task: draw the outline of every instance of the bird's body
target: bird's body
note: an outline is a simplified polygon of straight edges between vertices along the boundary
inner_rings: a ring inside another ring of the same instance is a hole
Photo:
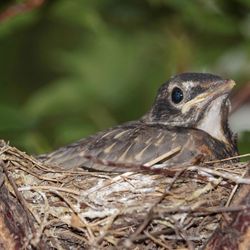
[[[134,171],[133,166],[139,165],[150,166],[156,163],[165,163],[165,168],[179,165],[195,163],[201,156],[203,160],[210,160],[221,159],[237,155],[237,148],[233,136],[228,127],[227,121],[228,111],[228,95],[232,87],[232,82],[220,78],[209,74],[192,74],[188,73],[174,77],[160,88],[155,103],[150,111],[139,120],[126,123],[88,137],[70,145],[61,148],[49,154],[40,156],[39,159],[49,164],[54,164],[59,165],[67,169],[78,167],[102,171],[112,171],[119,172]],[[107,164],[112,162],[117,164]]]
[[[197,129],[193,129],[169,127],[157,124],[145,124],[144,122],[136,121],[118,126],[99,133],[62,148],[52,153],[47,158],[47,163],[55,163],[68,169],[74,166],[103,171],[115,171],[119,172],[130,171],[134,169],[128,168],[129,162],[132,166],[146,164],[167,153],[180,147],[180,152],[176,153],[176,157],[170,157],[168,160],[168,166],[180,165],[184,163],[191,163],[197,159],[200,155],[204,155],[206,160],[220,159],[234,155],[234,148],[229,145],[227,147],[221,142],[213,138],[207,133]],[[103,161],[117,163],[124,163],[124,167],[120,164],[119,167],[104,165],[96,162],[94,159],[98,159]]]

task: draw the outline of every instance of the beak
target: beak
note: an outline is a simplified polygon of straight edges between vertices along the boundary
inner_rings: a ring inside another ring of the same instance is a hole
[[[182,107],[182,112],[183,114],[187,112],[194,106],[198,105],[203,102],[207,102],[206,103],[210,102],[215,99],[219,97],[219,96],[226,95],[228,96],[232,89],[235,85],[235,82],[232,80],[224,80],[221,82],[222,81],[214,83],[212,87],[208,91],[201,94],[197,96],[193,99],[185,103]]]

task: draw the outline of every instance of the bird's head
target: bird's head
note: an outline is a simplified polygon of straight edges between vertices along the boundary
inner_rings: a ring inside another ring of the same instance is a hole
[[[230,105],[228,97],[235,83],[233,80],[225,80],[218,76],[206,73],[183,73],[172,78],[160,87],[154,104],[150,112],[145,117],[145,121],[162,124],[170,126],[193,128],[200,129],[208,133],[215,138],[230,144],[232,135],[228,126],[228,117]]]

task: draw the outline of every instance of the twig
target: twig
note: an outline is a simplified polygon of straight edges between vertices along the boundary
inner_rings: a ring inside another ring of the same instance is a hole
[[[9,144],[7,144],[4,142],[5,143],[3,147],[1,144],[0,148],[1,146],[0,155],[0,156],[10,149],[11,147],[10,148]]]
[[[65,238],[65,236],[71,238],[71,239],[74,238],[78,241],[80,241],[82,247],[82,243],[85,242],[83,243],[88,244],[88,242],[76,233],[66,230],[64,231],[56,233],[60,236]],[[65,250],[65,248],[61,248],[61,250]],[[57,239],[53,236],[55,235],[51,236],[55,239]],[[81,248],[76,248],[79,249]]]
[[[148,232],[145,231],[144,234],[150,239],[154,242],[159,245],[165,249],[173,249],[171,248],[163,243],[163,242],[156,238]]]
[[[1,14],[0,12],[0,22],[3,22],[13,17],[29,11],[30,11],[39,7],[46,1],[44,0],[28,0],[21,3],[16,3],[18,4],[11,5],[5,9]]]
[[[207,161],[203,163],[207,164],[211,164],[224,162],[232,160],[237,159],[248,157],[250,156],[250,153],[246,153],[248,154],[244,154],[236,156],[226,158],[219,160]]]
[[[152,205],[143,222],[130,237],[130,238],[133,242],[133,239],[137,237],[147,226],[152,219],[153,218],[153,214],[154,210],[158,204],[162,202],[164,199],[166,195],[170,190],[177,179],[184,171],[185,170],[180,170],[182,171],[177,172],[175,176],[172,180],[170,184],[168,186],[165,191],[157,201]]]
[[[165,239],[172,240],[183,240],[183,237],[176,235],[168,235],[173,233],[173,229],[166,228],[168,229],[165,229],[157,231],[150,233],[155,237],[159,237],[157,236],[163,235]],[[208,238],[208,236],[200,235],[199,233],[199,236],[187,236],[189,240],[195,241],[199,241],[205,238]],[[135,239],[134,240],[135,242],[147,240],[145,239],[149,238],[145,235],[140,235]]]
[[[42,176],[44,175],[39,175],[27,169],[28,168],[18,166],[19,169],[35,177],[40,180],[45,181],[49,181],[58,183],[62,183],[62,181],[59,181],[61,180],[45,177]],[[13,162],[12,161],[13,165],[18,165],[17,162]]]
[[[250,184],[250,178],[242,178],[241,176],[237,176],[227,173],[223,173],[213,169],[197,166],[193,166],[188,168],[188,170],[191,170],[202,171],[206,173],[212,174],[213,175],[222,177],[222,178],[230,180],[238,184]]]
[[[232,212],[237,212],[243,210],[248,210],[250,209],[250,205],[237,205],[239,206],[221,207],[197,207],[183,206],[176,208],[167,208],[161,209],[157,208],[155,212],[159,213],[162,216],[167,214],[180,213],[190,213],[198,215],[206,215],[219,213]],[[155,218],[162,218],[158,216],[160,215],[156,215]]]
[[[216,179],[207,183],[204,187],[201,188],[197,188],[192,194],[185,198],[186,201],[198,200],[196,199],[198,198],[202,195],[209,192],[210,191],[220,184],[222,180],[222,178],[217,178],[219,179]]]
[[[239,186],[239,184],[236,184],[232,190],[225,206],[229,206],[230,203],[233,198],[235,193],[237,190]],[[248,170],[247,168],[241,176],[244,177],[248,171]]]
[[[90,160],[94,163],[99,164],[105,166],[117,168],[117,172],[114,168],[113,172],[117,173],[120,172],[131,172],[138,172],[155,173],[155,174],[159,173],[164,174],[168,176],[173,177],[180,168],[190,167],[190,164],[183,164],[178,166],[177,165],[175,169],[167,168],[166,169],[166,164],[161,164],[165,167],[164,168],[162,167],[154,168],[154,166],[159,166],[157,165],[149,166],[145,164],[134,163],[118,162],[113,161],[109,160],[101,159],[91,155],[83,155],[83,157]],[[92,171],[96,169],[94,169],[88,168],[83,166],[83,168],[92,170]],[[107,169],[102,171],[107,172]],[[100,172],[100,169],[96,170]]]
[[[93,243],[95,238],[94,235],[94,234],[91,229],[88,223],[85,219],[86,218],[82,218],[79,214],[75,208],[73,204],[71,204],[71,202],[63,196],[59,194],[60,193],[53,191],[49,191],[54,194],[64,201],[77,217],[82,224],[86,227],[89,234],[89,238]],[[73,226],[75,225],[70,225]]]
[[[35,236],[31,241],[31,244],[36,248],[40,241],[43,235],[44,230],[48,224],[49,210],[49,205],[48,200],[45,194],[41,192],[38,193],[43,197],[44,203],[44,210],[43,214],[44,214],[42,223],[41,224]]]
[[[172,216],[172,218],[175,223],[175,229],[177,237],[179,234],[186,242],[189,250],[193,250],[195,249],[193,243],[188,237],[185,231],[181,226],[177,220]]]
[[[3,169],[6,176],[13,189],[16,196],[16,197],[22,206],[25,212],[25,214],[31,230],[34,236],[36,230],[32,222],[33,221],[30,215],[30,212],[28,208],[25,200],[22,195],[19,191],[14,180],[11,175],[8,174],[8,171],[3,161],[0,161],[0,164]]]
[[[96,239],[96,243],[95,243],[96,245],[101,243],[102,240],[108,235],[108,231],[112,226],[113,223],[119,214],[119,212],[116,213],[108,218],[108,221],[106,225],[102,231],[104,232]]]
[[[54,191],[58,191],[74,194],[79,196],[80,194],[79,192],[75,191],[72,189],[58,187],[52,186],[24,186],[26,187],[22,187],[18,188],[18,191],[24,191],[37,190],[42,189],[40,190],[45,190],[49,192],[53,190]]]
[[[177,147],[163,154],[148,162],[143,165],[146,167],[150,167],[164,160],[165,160],[179,152],[180,152],[181,148],[180,146],[178,147]]]

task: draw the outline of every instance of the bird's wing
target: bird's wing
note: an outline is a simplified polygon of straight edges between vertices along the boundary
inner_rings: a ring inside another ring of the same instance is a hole
[[[139,122],[132,122],[97,134],[57,150],[49,154],[40,156],[37,158],[48,164],[55,164],[67,169],[78,167],[103,171],[116,171],[118,172],[133,171],[135,167],[144,164],[149,166],[162,161],[168,162],[171,165],[184,161],[189,157],[194,155],[194,152],[190,153],[191,148],[188,149],[188,152],[183,152],[182,147],[186,145],[188,140],[188,134],[185,132],[167,129],[163,126],[159,125],[149,125]]]

